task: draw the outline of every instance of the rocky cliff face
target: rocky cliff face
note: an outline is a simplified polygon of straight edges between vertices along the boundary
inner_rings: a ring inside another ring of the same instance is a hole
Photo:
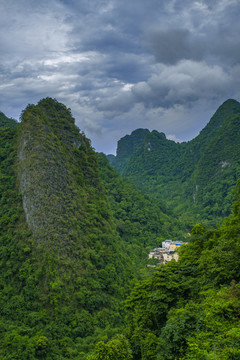
[[[19,186],[23,201],[23,205],[28,225],[39,245],[52,243],[55,249],[64,252],[64,248],[69,247],[73,230],[83,221],[83,214],[87,206],[86,197],[89,195],[89,203],[96,201],[97,193],[102,192],[97,173],[97,166],[88,141],[75,126],[70,113],[65,106],[51,99],[44,99],[36,106],[29,105],[23,114],[18,143],[18,172]],[[79,231],[78,238],[82,238],[83,225]],[[91,187],[95,187],[92,194],[88,194]]]
[[[117,154],[117,158],[122,158],[131,156],[133,152],[137,150],[144,142],[144,140],[149,131],[148,129],[137,129],[130,134],[132,135],[127,135],[122,138],[118,141]]]
[[[28,225],[35,236],[40,242],[45,238],[54,235],[54,230],[53,225],[61,229],[61,218],[64,214],[69,201],[70,194],[69,187],[73,182],[67,168],[67,164],[56,143],[52,142],[52,147],[45,147],[48,140],[50,129],[40,124],[36,128],[33,124],[20,140],[18,153],[19,161],[20,175],[19,173],[20,190],[22,194],[23,201],[23,205]],[[45,135],[45,139],[39,142],[38,131]],[[63,232],[60,237],[64,237]]]
[[[125,255],[121,241],[117,233],[105,191],[100,178],[97,157],[88,140],[74,124],[70,111],[63,105],[48,97],[35,105],[29,105],[23,113],[20,125],[14,131],[8,128],[0,129],[1,150],[0,177],[0,288],[1,294],[0,298],[1,320],[6,326],[0,326],[1,358],[21,359],[58,358],[65,359],[81,357],[81,351],[78,346],[84,344],[84,337],[91,337],[91,343],[95,344],[95,332],[110,326],[115,327],[122,320],[119,311],[124,291],[122,290],[130,281],[129,260]]]

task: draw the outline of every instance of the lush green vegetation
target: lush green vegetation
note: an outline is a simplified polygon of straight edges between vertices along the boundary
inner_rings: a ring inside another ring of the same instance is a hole
[[[18,126],[18,122],[17,124],[16,120],[12,119],[13,118],[8,118],[4,113],[0,112],[0,127],[6,127],[14,129]]]
[[[62,105],[51,99],[44,99],[37,106],[29,105],[22,115],[22,122],[17,131],[7,128],[1,130],[1,166],[0,170],[1,188],[0,210],[1,228],[0,247],[1,255],[0,266],[1,270],[0,289],[0,358],[5,359],[82,359],[97,340],[111,338],[119,327],[123,325],[123,310],[122,301],[128,291],[133,274],[133,268],[130,260],[125,253],[123,243],[117,233],[106,195],[99,174],[96,155],[84,135],[79,133],[69,111]],[[22,190],[21,196],[18,189]]]
[[[111,167],[104,154],[99,154],[99,160],[100,174],[107,193],[111,209],[113,213],[117,231],[124,242],[125,251],[134,262],[134,266],[137,271],[136,274],[139,274],[138,270],[146,264],[147,254],[150,248],[160,246],[162,241],[168,238],[183,240],[188,237],[186,229],[173,215],[161,200],[152,197],[137,189],[135,185],[125,178],[121,178],[118,172]]]
[[[117,170],[121,173],[130,159],[132,154],[144,143],[145,136],[150,133],[148,129],[137,129],[130,134],[132,135],[127,135],[122,138],[118,141],[117,152],[117,159],[121,161],[114,161],[114,157],[110,155],[109,159],[110,163],[113,161]]]
[[[158,268],[152,277],[138,284],[132,292],[126,303],[128,314],[125,333],[131,345],[134,359],[170,360],[175,359],[238,359],[240,354],[239,347],[240,273],[240,265],[239,261],[240,249],[239,245],[240,235],[240,181],[237,188],[237,200],[234,207],[234,213],[223,221],[222,225],[216,230],[207,230],[202,224],[197,224],[192,231],[192,237],[189,243],[181,248],[179,262],[171,262]]]
[[[231,214],[233,200],[232,191],[240,174],[239,169],[240,148],[239,143],[240,104],[234,100],[228,100],[221,105],[207,125],[196,138],[186,143],[178,144],[166,139],[165,135],[156,131],[141,130],[138,143],[136,139],[139,130],[119,140],[116,158],[111,157],[110,160],[114,167],[124,176],[130,179],[137,187],[158,198],[164,200],[186,226],[190,228],[195,222],[200,221],[210,224],[216,224],[222,217]]]
[[[88,139],[76,128],[70,110],[53,99],[47,98],[39,102],[37,106],[29,105],[23,113],[20,126],[13,126],[4,115],[4,123],[0,123],[0,333],[0,358],[4,360],[68,359],[83,360],[198,360],[213,359],[234,360],[240,358],[240,323],[240,182],[234,186],[239,174],[239,104],[233,101],[226,102],[196,139],[187,144],[176,144],[157,132],[141,129],[125,139],[122,149],[122,171],[131,171],[133,181],[141,168],[142,178],[138,178],[137,186],[148,189],[149,195],[118,174],[109,164],[105,156],[94,152]],[[207,221],[193,226],[187,245],[181,246],[179,262],[172,261],[155,269],[146,267],[146,253],[167,238],[183,239],[196,218],[216,219],[229,214],[231,207],[234,213],[226,217],[217,229],[206,227]],[[235,202],[232,208],[230,189],[235,188]],[[160,199],[168,196],[168,206]],[[174,213],[183,214],[177,221]],[[174,211],[169,211],[169,205],[174,206]]]

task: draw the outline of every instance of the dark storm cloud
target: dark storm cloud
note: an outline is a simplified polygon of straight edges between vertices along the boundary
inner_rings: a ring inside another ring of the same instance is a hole
[[[225,63],[234,64],[239,63],[240,59],[240,40],[237,35],[240,30],[240,24],[237,24],[236,29],[236,34],[232,34],[229,37],[229,33],[220,28],[210,31],[211,29],[206,30],[206,34],[193,34],[187,29],[155,30],[146,35],[144,41],[146,49],[148,49],[153,52],[156,62],[172,65],[183,59],[201,61],[205,59],[206,61],[210,62],[214,60],[223,64]]]
[[[17,117],[28,103],[36,103],[42,97],[53,96],[71,108],[77,123],[88,135],[98,150],[107,152],[114,148],[119,138],[138,127],[147,127],[165,132],[173,138],[188,139],[204,126],[221,102],[230,97],[240,99],[240,40],[238,35],[240,31],[240,24],[239,20],[240,6],[239,0],[142,0],[41,0],[0,1],[1,18],[0,23],[0,32],[5,35],[0,37],[0,110],[10,116]]]
[[[173,64],[177,63],[181,59],[193,58],[194,53],[189,40],[190,36],[190,31],[186,29],[169,29],[171,30],[153,31],[146,36],[145,43],[146,48],[148,48],[153,51],[157,62],[168,64]]]

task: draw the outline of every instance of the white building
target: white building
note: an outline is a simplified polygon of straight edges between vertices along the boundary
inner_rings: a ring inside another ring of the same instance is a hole
[[[178,261],[179,257],[178,253],[176,251],[183,243],[182,241],[178,241],[166,240],[162,242],[162,248],[156,248],[152,251],[149,253],[148,258],[151,259],[156,259],[158,260],[158,264],[162,263],[165,264],[170,261],[174,259],[176,261]]]

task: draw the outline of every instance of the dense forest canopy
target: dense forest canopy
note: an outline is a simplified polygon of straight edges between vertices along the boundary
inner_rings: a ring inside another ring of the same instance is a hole
[[[46,98],[24,110],[19,124],[0,113],[0,343],[0,358],[6,360],[64,359],[87,360],[171,360],[240,359],[240,329],[239,325],[240,303],[240,190],[239,175],[240,104],[233,100],[228,100],[219,109],[198,137],[188,143],[177,144],[167,139],[163,133],[141,129],[120,141],[116,158],[110,157],[113,164],[126,177],[122,177],[109,163],[105,154],[96,154],[85,135],[75,126],[70,110],[52,98]],[[167,238],[188,241],[179,250],[179,262],[173,261],[153,267],[147,267],[147,253]],[[221,220],[221,224],[216,227],[210,226]]]
[[[137,187],[158,198],[164,200],[174,212],[182,217],[182,221],[188,226],[199,220],[209,224],[214,224],[223,217],[231,214],[233,198],[232,192],[240,173],[240,104],[235,100],[229,99],[221,105],[205,127],[196,138],[186,143],[179,143],[166,139],[165,135],[156,131],[151,132],[146,129],[139,129],[119,140],[116,157],[109,157],[111,164],[125,177],[129,178]]]
[[[21,123],[16,132],[9,128],[1,129],[1,280],[1,340],[0,353],[2,358],[20,359],[41,358],[69,358],[71,354],[82,354],[91,340],[82,341],[88,337],[97,338],[99,333],[108,326],[112,328],[121,325],[122,300],[133,276],[130,262],[123,250],[123,245],[116,230],[106,194],[99,175],[96,155],[84,135],[79,132],[69,111],[65,106],[51,99],[44,99],[36,106],[31,105],[23,112]]]

